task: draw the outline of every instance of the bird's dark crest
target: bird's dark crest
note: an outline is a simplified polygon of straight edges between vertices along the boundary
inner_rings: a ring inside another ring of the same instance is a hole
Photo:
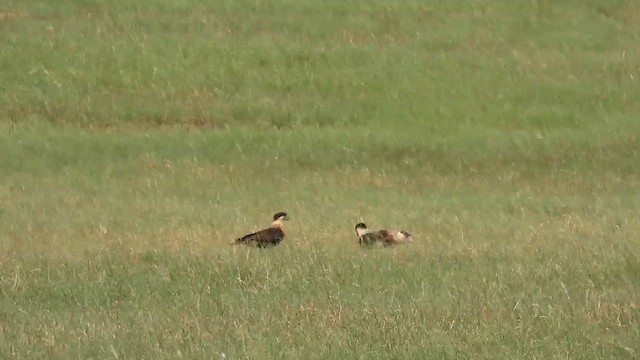
[[[282,217],[284,217],[286,221],[288,218],[288,217],[287,213],[283,212],[279,212],[275,214],[274,213],[273,220],[275,221],[281,218]]]

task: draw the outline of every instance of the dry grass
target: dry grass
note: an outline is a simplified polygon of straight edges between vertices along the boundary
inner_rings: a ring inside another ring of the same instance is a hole
[[[568,358],[638,358],[640,273],[639,123],[638,46],[637,6],[628,1],[498,3],[488,2],[378,4],[370,2],[244,2],[164,1],[96,3],[75,1],[51,4],[34,0],[6,3],[0,10],[0,79],[5,89],[0,99],[0,358],[225,358],[229,359]],[[293,215],[284,243],[268,251],[227,246],[231,239],[269,224],[271,213],[283,210]],[[407,246],[366,251],[358,247],[353,227],[359,220],[376,227],[405,228],[417,239]]]

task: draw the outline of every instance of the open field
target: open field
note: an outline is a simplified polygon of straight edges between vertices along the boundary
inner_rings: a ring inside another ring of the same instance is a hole
[[[134,2],[0,0],[0,358],[108,359],[640,359],[640,63],[640,5],[635,1],[458,1],[454,2],[157,0]],[[235,237],[268,225],[271,214],[283,210],[292,215],[286,240],[276,248],[263,251],[227,245]],[[402,227],[415,235],[415,243],[391,249],[360,250],[352,227],[360,220],[374,227]]]

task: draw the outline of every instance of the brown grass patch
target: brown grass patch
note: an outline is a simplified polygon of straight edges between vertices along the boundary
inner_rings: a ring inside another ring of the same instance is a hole
[[[7,21],[19,19],[27,17],[28,15],[27,13],[10,11],[6,11],[0,10],[0,22],[5,21]]]

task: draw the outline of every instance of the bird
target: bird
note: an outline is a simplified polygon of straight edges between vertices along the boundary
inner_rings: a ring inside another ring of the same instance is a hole
[[[245,235],[232,241],[232,244],[237,245],[243,244],[252,247],[264,248],[273,247],[279,244],[284,239],[285,235],[283,229],[284,221],[290,220],[290,217],[284,212],[279,212],[273,215],[273,221],[270,227],[256,232]]]
[[[358,235],[360,246],[367,247],[374,245],[379,242],[386,247],[394,246],[395,245],[413,241],[413,236],[409,233],[403,230],[389,230],[391,229],[374,230],[368,229],[366,224],[362,223],[358,223],[355,227],[356,234]]]

